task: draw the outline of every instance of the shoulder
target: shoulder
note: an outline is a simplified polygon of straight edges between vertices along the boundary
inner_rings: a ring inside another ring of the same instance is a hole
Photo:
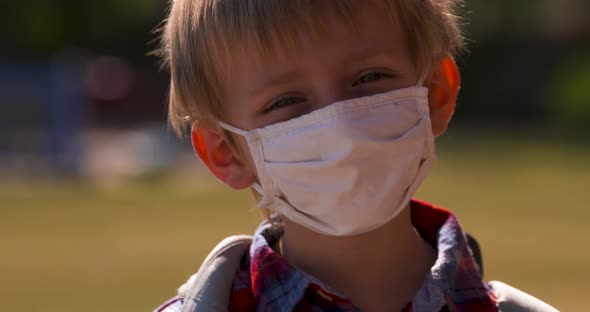
[[[489,286],[493,294],[495,295],[498,307],[500,312],[558,312],[558,310],[533,296],[511,286],[498,281],[491,281]]]
[[[234,278],[240,267],[242,257],[246,254],[252,240],[251,236],[241,235],[237,235],[226,238],[215,247],[206,258],[197,272],[190,277],[187,282],[178,289],[178,296],[166,302],[156,309],[154,312],[207,311],[227,311]]]

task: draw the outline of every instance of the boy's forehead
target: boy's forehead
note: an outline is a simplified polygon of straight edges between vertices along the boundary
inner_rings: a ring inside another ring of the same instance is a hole
[[[335,52],[341,49],[347,51],[351,58],[360,58],[383,51],[392,45],[374,44],[388,41],[398,46],[402,45],[406,47],[405,38],[397,18],[392,12],[384,11],[381,6],[366,5],[358,7],[349,17],[332,13],[324,15],[321,20],[312,20],[295,28],[287,27],[283,29],[279,28],[267,34],[260,34],[261,38],[243,37],[230,43],[225,51],[226,74],[232,74],[232,70],[240,67],[237,63],[247,64],[251,68],[255,68],[266,71],[280,71],[276,64],[295,63],[302,55],[315,51],[309,47],[321,45],[330,48]],[[360,37],[365,38],[364,42],[350,41]],[[371,43],[367,47],[366,43]]]

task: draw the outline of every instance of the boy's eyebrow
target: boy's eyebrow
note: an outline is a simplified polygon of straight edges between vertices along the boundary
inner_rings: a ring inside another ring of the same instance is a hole
[[[376,49],[371,47],[364,49],[360,49],[352,53],[343,63],[343,65],[349,65],[356,62],[360,62],[365,61],[379,57],[382,57],[387,55],[391,55],[392,51],[384,51],[381,49]]]
[[[269,76],[264,78],[262,82],[258,83],[249,93],[249,97],[256,97],[265,91],[265,90],[287,84],[292,81],[296,80],[301,74],[296,70],[289,70],[270,74]],[[355,51],[338,63],[338,67],[345,67],[357,63],[392,55],[392,51],[385,51],[371,47],[364,49],[359,49]]]
[[[298,71],[281,71],[283,72],[274,73],[268,76],[263,78],[261,82],[256,84],[254,88],[249,92],[249,97],[257,97],[266,90],[283,85],[287,84],[291,81],[296,80],[300,75]]]

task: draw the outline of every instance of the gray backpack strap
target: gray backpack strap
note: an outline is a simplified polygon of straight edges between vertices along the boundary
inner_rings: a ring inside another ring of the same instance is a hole
[[[226,238],[216,246],[204,261],[197,273],[192,276],[187,282],[178,289],[179,296],[183,298],[183,303],[182,312],[211,312],[209,311],[221,312],[228,311],[232,286],[235,275],[239,269],[241,263],[241,259],[248,250],[252,241],[252,237],[245,235],[237,235]]]
[[[501,282],[493,281],[489,283],[490,288],[497,298],[498,307],[500,312],[559,312],[558,310],[542,301],[522,291]]]

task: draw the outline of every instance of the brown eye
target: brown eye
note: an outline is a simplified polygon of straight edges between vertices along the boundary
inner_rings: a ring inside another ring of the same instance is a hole
[[[369,83],[380,80],[385,78],[389,78],[392,76],[383,73],[377,72],[372,72],[362,76],[353,83],[353,86],[357,86],[357,85],[365,83]]]

